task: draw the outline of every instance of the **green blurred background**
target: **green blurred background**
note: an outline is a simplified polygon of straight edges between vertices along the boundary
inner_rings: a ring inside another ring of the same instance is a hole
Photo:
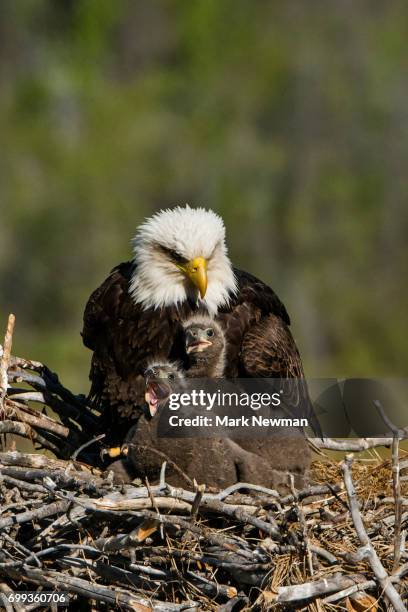
[[[18,315],[13,352],[47,362],[73,390],[86,392],[90,353],[81,344],[82,314],[87,298],[115,264],[129,258],[132,233],[144,217],[161,208],[185,202],[213,207],[225,218],[232,261],[269,282],[285,302],[292,317],[294,332],[309,376],[404,376],[407,372],[407,339],[408,179],[408,2],[300,0],[289,2],[242,0],[155,1],[121,0],[2,0],[0,26],[0,320],[4,328],[9,310]]]

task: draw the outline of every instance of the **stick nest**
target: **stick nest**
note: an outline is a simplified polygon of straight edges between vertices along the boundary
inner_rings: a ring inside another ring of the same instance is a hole
[[[164,463],[160,484],[114,485],[110,472],[104,472],[90,449],[101,434],[98,414],[91,410],[83,396],[76,396],[62,386],[56,375],[40,363],[12,357],[6,338],[1,358],[0,411],[0,433],[3,437],[3,450],[0,454],[0,604],[7,610],[33,610],[41,604],[8,603],[12,591],[62,591],[68,594],[70,609],[93,610],[249,610],[284,609],[309,610],[405,610],[408,602],[408,552],[404,544],[408,520],[408,461],[395,438],[392,457],[383,459],[375,450],[367,451],[361,461],[349,456],[340,462],[319,451],[320,457],[312,465],[311,485],[303,490],[293,490],[285,497],[272,490],[246,483],[236,484],[220,492],[207,491],[204,485],[195,485],[189,490],[175,488],[167,484]],[[10,447],[10,435],[25,437],[44,453],[22,453]],[[45,414],[44,407],[52,408],[53,413]]]

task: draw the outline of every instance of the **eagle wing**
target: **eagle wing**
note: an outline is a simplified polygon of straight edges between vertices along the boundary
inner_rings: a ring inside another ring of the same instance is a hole
[[[300,378],[304,376],[303,369],[299,353],[289,328],[279,317],[273,314],[268,314],[262,318],[245,333],[243,340],[241,354],[242,365],[249,376],[253,377],[282,378]]]
[[[226,330],[229,371],[228,375],[241,377],[281,379],[285,389],[284,395],[290,411],[298,418],[303,417],[308,418],[309,422],[316,434],[321,435],[321,430],[313,409],[305,379],[300,355],[290,330],[290,319],[284,306],[272,289],[258,279],[243,271],[235,270],[239,286],[239,290],[228,314],[224,315],[224,323]]]
[[[123,416],[128,416],[143,402],[144,386],[143,374],[148,364],[157,359],[168,358],[176,349],[182,333],[180,321],[180,313],[172,309],[155,310],[144,310],[133,300],[128,290],[130,279],[134,270],[134,263],[128,262],[115,267],[108,277],[91,295],[86,306],[82,336],[84,344],[93,351],[90,375],[91,383],[90,397],[96,406],[107,404],[111,407],[119,407],[119,413]]]

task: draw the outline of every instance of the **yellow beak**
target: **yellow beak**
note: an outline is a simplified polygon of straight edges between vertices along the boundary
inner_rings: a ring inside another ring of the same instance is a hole
[[[179,268],[199,290],[201,298],[204,298],[207,288],[208,281],[207,278],[207,261],[202,257],[197,257],[183,265],[178,265]]]

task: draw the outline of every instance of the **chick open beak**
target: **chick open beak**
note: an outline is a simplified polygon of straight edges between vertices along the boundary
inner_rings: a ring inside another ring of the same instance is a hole
[[[197,257],[190,261],[186,264],[182,264],[178,266],[179,268],[189,279],[198,289],[200,293],[200,297],[203,299],[206,293],[208,281],[207,276],[207,261],[202,257]]]
[[[145,396],[145,400],[148,406],[150,417],[154,417],[157,411],[158,407],[158,399],[156,394],[152,386],[150,386],[146,389]]]
[[[172,391],[171,386],[166,379],[157,378],[154,380],[148,380],[146,384],[145,393],[145,400],[147,404],[149,412],[150,417],[153,418],[156,414],[159,408],[165,404],[169,397]]]
[[[205,334],[200,334],[198,333],[194,335],[187,332],[185,343],[186,353],[189,354],[193,352],[201,352],[205,350],[212,345],[212,343]]]

